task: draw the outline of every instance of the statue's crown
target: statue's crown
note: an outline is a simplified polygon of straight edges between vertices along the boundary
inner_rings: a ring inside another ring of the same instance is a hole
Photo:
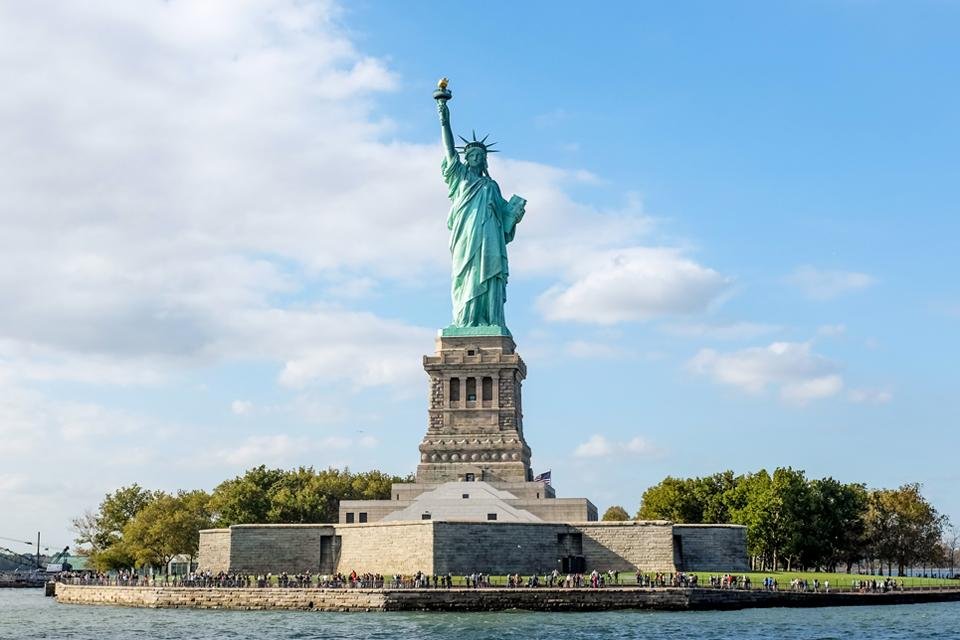
[[[472,133],[472,140],[468,140],[460,136],[458,136],[465,144],[456,148],[464,153],[471,148],[481,148],[487,153],[494,153],[499,151],[497,150],[489,149],[497,142],[486,143],[486,140],[490,135],[484,136],[481,140],[477,140],[475,130]]]

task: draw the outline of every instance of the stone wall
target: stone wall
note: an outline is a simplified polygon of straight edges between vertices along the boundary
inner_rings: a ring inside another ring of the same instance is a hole
[[[57,602],[68,604],[127,606],[137,607],[254,610],[377,611],[495,611],[515,609],[550,611],[592,611],[626,609],[689,610],[730,610],[757,607],[809,607],[922,603],[960,600],[960,590],[890,592],[885,594],[772,592],[711,589],[672,589],[609,588],[599,589],[483,589],[383,590],[361,589],[244,589],[80,586],[56,584]]]
[[[545,499],[521,499],[510,502],[511,506],[528,511],[544,521],[556,523],[585,522],[597,519],[597,509],[590,501],[584,498],[549,498]],[[529,483],[537,486],[541,483]]]
[[[296,573],[307,571],[325,573],[333,573],[333,566],[321,567],[321,538],[326,536],[330,545],[334,535],[334,526],[320,524],[298,525],[235,525],[230,529],[232,536],[230,547],[230,570],[253,573],[280,572]],[[206,558],[200,557],[200,569],[206,569]]]
[[[738,525],[673,525],[673,534],[679,538],[679,544],[677,548],[677,564],[680,571],[717,571],[744,572],[750,570],[746,544],[746,527]]]
[[[352,512],[354,520],[352,524],[361,524],[361,513],[366,515],[365,522],[372,523],[381,521],[387,516],[410,505],[410,501],[384,500],[342,500],[339,506],[339,524],[347,524],[347,514]]]
[[[231,533],[229,528],[201,530],[199,535],[198,564],[205,569],[215,573],[230,570]]]
[[[567,525],[542,523],[456,522],[434,522],[434,555],[436,572],[442,574],[449,572],[457,576],[478,571],[495,575],[503,575],[516,572],[529,573],[536,571],[548,572],[557,566],[558,552],[557,533],[567,531]]]
[[[378,573],[385,575],[402,574],[409,575],[421,571],[434,574],[434,533],[432,521],[415,522],[379,523],[363,525],[337,525],[336,532],[341,541],[338,570],[346,575],[352,571]]]
[[[556,568],[564,570],[560,559],[570,556],[583,556],[587,569],[649,572],[698,571],[739,572],[748,570],[745,527],[733,525],[674,525],[663,521],[631,522],[583,522],[574,524],[541,522],[480,522],[431,520],[343,525],[236,525],[230,528],[201,531],[198,559],[201,570],[258,573],[294,573],[309,571],[322,574],[360,572],[408,575],[417,572],[466,574],[478,571],[494,574],[548,572]]]
[[[56,598],[58,602],[68,604],[88,604],[157,608],[229,609],[242,610],[294,610],[349,611],[356,612],[386,610],[386,592],[372,589],[293,589],[269,588],[263,589],[144,587],[79,586],[63,584],[56,584]]]
[[[656,521],[640,521],[638,522],[601,522],[572,525],[577,531],[582,532],[583,552],[589,572],[595,569],[602,571],[611,570],[634,572],[638,570],[646,572],[675,572],[673,548],[672,529],[670,522]]]

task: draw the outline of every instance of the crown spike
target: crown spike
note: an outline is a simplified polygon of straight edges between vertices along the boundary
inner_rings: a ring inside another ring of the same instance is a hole
[[[469,144],[469,142],[467,139],[462,136],[458,135],[458,136],[465,144]]]
[[[472,140],[473,142],[477,142],[476,134],[475,130],[472,130]]]
[[[485,135],[481,141],[480,139],[481,144],[485,143],[487,139],[489,136],[489,134]]]

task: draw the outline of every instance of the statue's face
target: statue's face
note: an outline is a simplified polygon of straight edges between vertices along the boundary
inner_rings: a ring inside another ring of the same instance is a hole
[[[472,148],[467,151],[465,156],[466,162],[469,167],[478,169],[482,168],[485,163],[485,153],[482,149]]]

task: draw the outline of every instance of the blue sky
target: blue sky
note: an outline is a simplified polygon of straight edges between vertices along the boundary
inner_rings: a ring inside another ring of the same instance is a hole
[[[454,131],[490,133],[503,150],[490,169],[503,188],[530,200],[513,245],[507,318],[530,372],[524,388],[525,424],[536,471],[552,468],[558,494],[636,510],[642,490],[664,477],[787,465],[876,487],[919,481],[936,506],[960,522],[952,455],[960,444],[955,356],[960,350],[956,195],[960,108],[956,4],[871,2],[613,4],[356,2],[345,5],[253,0],[240,3],[119,3],[7,5],[0,10],[0,66],[9,85],[0,100],[0,217],[0,294],[6,303],[0,322],[0,510],[9,515],[0,535],[29,539],[39,527],[53,544],[69,542],[69,520],[121,484],[207,489],[257,463],[412,472],[426,423],[421,357],[449,318],[446,206],[433,89],[441,74],[450,77]]]

